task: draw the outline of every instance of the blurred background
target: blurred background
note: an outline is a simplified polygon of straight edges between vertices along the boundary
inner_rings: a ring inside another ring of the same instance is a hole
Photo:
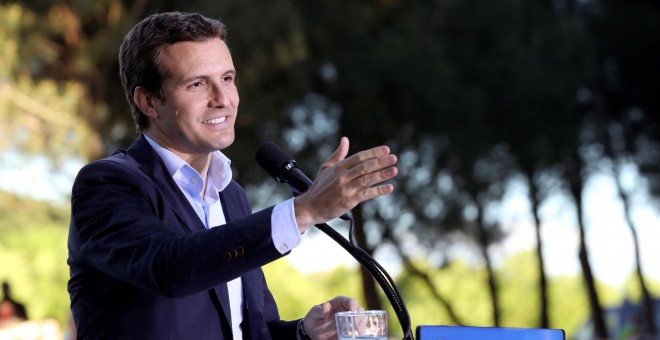
[[[291,197],[286,187],[275,182],[254,163],[254,152],[262,142],[273,141],[292,153],[310,178],[344,135],[350,138],[353,151],[385,143],[401,158],[394,194],[354,208],[356,241],[394,276],[409,310],[413,324],[563,328],[569,339],[631,339],[644,333],[660,339],[660,265],[660,209],[660,3],[648,0],[431,0],[427,1],[211,0],[0,1],[0,280],[6,283],[0,310],[0,337],[28,321],[57,338],[69,338],[75,333],[70,324],[66,256],[70,187],[79,167],[129,145],[137,137],[118,77],[117,53],[123,37],[136,22],[150,13],[174,10],[199,12],[226,22],[242,101],[237,124],[237,142],[224,152],[231,158],[236,180],[245,186],[256,210]],[[264,268],[284,319],[301,318],[312,305],[340,294],[355,296],[367,309],[391,309],[379,286],[337,244],[315,229],[305,235],[303,245],[287,257]],[[391,337],[403,335],[394,314],[390,313]],[[347,236],[347,225],[337,222],[331,225]]]

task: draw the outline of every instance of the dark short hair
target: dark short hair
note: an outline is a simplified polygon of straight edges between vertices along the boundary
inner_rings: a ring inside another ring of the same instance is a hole
[[[162,69],[158,62],[158,56],[164,47],[178,42],[189,41],[202,41],[215,38],[225,41],[227,33],[225,25],[218,20],[209,18],[196,13],[168,12],[150,15],[137,24],[133,28],[124,38],[119,51],[119,64],[120,76],[126,97],[130,106],[135,124],[138,130],[143,131],[148,125],[148,119],[133,101],[133,94],[137,86],[142,87],[149,93],[164,101],[162,85],[166,70]]]

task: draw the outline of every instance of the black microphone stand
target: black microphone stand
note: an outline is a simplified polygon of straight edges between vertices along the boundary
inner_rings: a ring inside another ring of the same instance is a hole
[[[380,285],[393,308],[404,334],[403,340],[414,340],[411,325],[410,317],[407,309],[399,291],[393,279],[377,261],[365,251],[348,240],[326,223],[321,224],[316,224],[315,226],[334,240],[356,259],[359,263],[363,265]],[[349,221],[351,225],[350,232],[352,234],[354,219],[347,215],[341,218]]]

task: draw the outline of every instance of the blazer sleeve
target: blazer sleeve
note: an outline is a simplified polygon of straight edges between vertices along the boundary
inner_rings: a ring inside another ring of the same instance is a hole
[[[89,266],[119,280],[171,297],[182,297],[230,281],[248,271],[259,267],[283,256],[272,246],[270,218],[272,207],[253,214],[234,219],[219,228],[195,230],[181,213],[181,207],[189,204],[181,196],[169,195],[162,188],[168,186],[119,156],[94,162],[81,169],[74,183],[72,194],[72,214],[69,244],[69,261],[73,271],[76,266]]]

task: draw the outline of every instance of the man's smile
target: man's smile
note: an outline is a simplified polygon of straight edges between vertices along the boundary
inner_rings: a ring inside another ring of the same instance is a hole
[[[225,122],[227,117],[225,116],[221,117],[215,118],[207,120],[206,120],[201,123],[205,124],[212,124],[210,125],[219,124]]]

